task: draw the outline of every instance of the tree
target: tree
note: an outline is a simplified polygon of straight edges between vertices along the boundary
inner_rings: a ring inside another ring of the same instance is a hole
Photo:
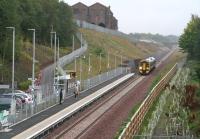
[[[4,59],[6,59],[9,61],[13,60],[12,59],[12,33],[7,29],[5,28],[8,26],[12,26],[16,28],[17,31],[19,28],[19,25],[21,21],[21,19],[18,15],[17,13],[17,9],[19,5],[19,3],[15,0],[1,0],[0,3],[0,39],[0,55],[4,62]],[[16,58],[18,58],[19,46],[19,39],[18,34],[16,31]]]
[[[37,32],[36,35],[38,43],[42,44],[49,45],[50,41],[50,33],[52,30],[57,32],[58,35],[60,39],[60,44],[61,46],[68,45],[71,43],[71,37],[72,35],[75,31],[75,26],[72,17],[72,13],[71,9],[67,4],[63,2],[59,2],[58,0],[18,0],[20,4],[19,13],[22,17],[21,27],[22,33],[24,38],[27,39],[28,33],[27,28],[35,28]]]
[[[32,34],[26,29],[32,28],[36,29],[36,43],[42,45],[50,46],[50,34],[53,26],[53,31],[56,31],[59,37],[60,41],[60,47],[65,46],[71,46],[71,37],[74,33],[76,29],[75,23],[73,22],[72,11],[70,6],[63,2],[59,2],[59,0],[0,0],[0,64],[4,66],[0,67],[1,71],[0,73],[4,73],[4,75],[2,74],[9,83],[12,74],[8,73],[12,71],[5,69],[10,69],[12,65],[12,31],[5,28],[8,26],[12,26],[15,27],[16,39],[15,56],[16,64],[20,61],[19,55],[20,57],[22,45],[24,40],[30,40],[32,43]],[[17,73],[16,78],[19,78],[18,75]],[[5,75],[5,71],[7,72]],[[5,82],[5,80],[2,81]]]
[[[188,53],[188,60],[191,60],[190,65],[194,71],[196,79],[196,80],[200,81],[200,48],[200,18],[198,16],[194,15],[193,14],[191,20],[187,25],[187,26],[184,31],[184,32],[180,37],[179,41],[179,45],[184,51]]]
[[[191,59],[200,60],[200,18],[198,16],[194,15],[192,15],[191,21],[186,25],[188,26],[184,29],[184,33],[180,36],[179,42],[179,46],[186,52],[188,52],[188,58]]]
[[[58,33],[60,37],[61,35],[60,42],[62,46],[65,45],[70,45],[71,43],[72,35],[75,31],[75,25],[73,21],[72,12],[71,8],[66,4],[64,2],[60,2],[58,6],[58,9],[57,14],[59,22],[58,23]]]

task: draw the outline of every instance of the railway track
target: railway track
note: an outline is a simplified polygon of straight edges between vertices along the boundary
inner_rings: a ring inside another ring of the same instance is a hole
[[[108,92],[110,93],[106,93],[103,98],[100,98],[100,101],[96,101],[81,113],[77,114],[78,115],[73,122],[68,122],[68,125],[63,124],[63,126],[59,127],[57,131],[53,133],[46,137],[49,138],[68,138],[66,139],[75,138],[86,138],[88,137],[88,133],[92,133],[93,129],[99,126],[94,126],[99,124],[98,123],[102,122],[101,117],[106,117],[103,115],[107,115],[106,111],[108,111],[113,107],[119,106],[118,105],[118,101],[123,98],[128,98],[126,97],[130,95],[131,90],[137,84],[145,78],[147,78],[143,76],[141,77],[137,75],[135,78],[130,79],[124,83],[121,84],[116,87],[111,91]],[[133,104],[139,101],[145,97],[145,90],[141,95],[140,93],[138,98],[137,94],[139,93],[136,91],[137,93],[134,93],[130,96],[137,96],[136,100],[131,100],[135,102]],[[145,81],[148,85],[152,78],[153,74],[141,83],[139,88],[145,84]],[[162,61],[158,62],[157,66],[163,65],[163,61],[173,52],[171,52],[162,59]],[[131,104],[129,98],[129,102],[126,104]],[[138,90],[138,86],[137,89],[134,90]],[[126,95],[126,94],[130,94],[129,95]],[[156,71],[152,72],[155,73],[155,72]]]
[[[60,127],[53,133],[49,134],[46,138],[55,138],[53,139],[66,138],[68,139],[73,138],[81,138],[82,135],[94,125],[98,122],[98,119],[102,116],[112,107],[124,96],[128,93],[131,88],[135,86],[138,82],[142,80],[145,77],[141,77],[137,75],[136,76],[121,84],[115,88],[98,100],[99,101],[93,102],[96,104],[88,106],[84,111],[80,112],[75,120],[68,125],[69,124],[66,125],[64,124]]]

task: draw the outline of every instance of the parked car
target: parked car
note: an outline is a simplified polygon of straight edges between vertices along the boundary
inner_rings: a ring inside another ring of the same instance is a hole
[[[19,90],[14,90],[14,94],[18,96],[19,98],[20,96],[23,97],[25,99],[25,103],[29,104],[33,103],[33,101],[32,96],[28,94],[23,91]],[[8,94],[12,93],[12,89],[0,89],[0,94]]]
[[[11,93],[13,91],[11,89],[5,88],[0,88],[0,94],[4,94]]]
[[[12,94],[10,93],[8,94],[1,94],[0,97],[0,105],[4,106],[8,106],[9,109],[12,101]],[[16,97],[18,96],[14,95],[14,99],[16,100],[16,107],[19,108],[20,108],[22,104],[23,104],[22,99],[21,97]]]
[[[15,90],[15,95],[19,96],[23,96],[25,99],[25,103],[30,104],[34,103],[33,102],[33,100],[32,96],[20,90]]]
[[[20,99],[23,104],[27,103],[26,102],[25,98],[24,97],[24,96],[19,95],[15,95],[16,98]]]

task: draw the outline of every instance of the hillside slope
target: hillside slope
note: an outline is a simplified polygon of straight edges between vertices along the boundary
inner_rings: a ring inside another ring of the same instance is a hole
[[[130,42],[129,40],[119,37],[91,30],[85,29],[81,29],[79,30],[88,43],[89,47],[87,53],[82,58],[82,78],[84,79],[100,73],[109,70],[113,69],[121,64],[121,60],[124,61],[132,59],[138,59],[144,58],[148,56],[152,56],[157,53],[168,48],[161,47],[157,44],[141,42]],[[24,82],[27,84],[27,79],[31,77],[32,73],[32,44],[28,41],[21,41],[21,49],[19,57],[15,62],[15,79],[18,85]],[[53,62],[54,54],[54,47],[52,48],[45,46],[36,44],[36,76],[39,74],[40,70]],[[12,62],[7,63],[0,57],[0,62],[2,66],[0,66],[0,82],[4,84],[11,84],[11,70],[12,72],[11,64]],[[66,54],[70,53],[72,48],[68,46],[69,47],[61,48],[60,52],[60,56],[66,55]],[[77,76],[79,79],[80,69],[80,59],[77,59]],[[66,70],[74,70],[74,62],[66,66]],[[75,49],[80,48],[80,42],[76,37],[75,42]],[[91,72],[88,76],[89,59],[89,54],[90,52],[91,64]],[[108,56],[109,58],[109,67],[108,69]],[[100,53],[101,55],[101,65],[100,62]],[[115,64],[115,57],[116,59],[116,67]],[[101,66],[101,72],[100,69],[100,64]],[[122,55],[122,60],[121,58]]]
[[[32,77],[32,58],[33,48],[32,44],[28,41],[21,41],[20,44],[20,50],[21,50],[19,54],[18,59],[15,60],[15,80],[17,84],[18,88],[21,83],[25,83],[26,84],[25,86],[27,87],[27,84],[30,84],[30,81],[26,81],[29,80],[27,79]],[[36,44],[36,55],[35,59],[36,59],[35,73],[36,79],[41,69],[52,63],[53,63],[54,55],[54,47],[50,48],[49,46],[40,45]],[[12,66],[12,61],[8,61],[1,57],[0,58],[0,83],[3,84],[11,84]],[[62,56],[68,54],[71,50],[71,48],[70,47],[66,47],[64,48],[60,48],[60,56]],[[5,54],[7,50],[5,47]]]
[[[80,29],[79,31],[81,32],[88,43],[88,50],[86,54],[82,58],[82,77],[86,79],[89,75],[88,76],[89,55],[90,53],[91,63],[91,76],[99,74],[101,72],[104,72],[108,70],[116,68],[115,67],[115,56],[116,58],[116,64],[118,67],[121,63],[121,55],[122,57],[122,61],[124,61],[128,59],[141,59],[146,57],[156,55],[154,54],[169,49],[164,47],[160,47],[158,44],[141,42],[130,42],[129,40],[119,37],[92,30],[86,29]],[[77,63],[77,76],[79,79],[80,69],[80,59],[78,59],[76,63]],[[74,66],[75,61],[66,67],[67,70],[74,70],[75,64]],[[100,54],[101,56],[101,65],[100,62]],[[110,68],[108,68],[108,62],[110,66]],[[109,63],[108,60],[108,56],[109,58]],[[101,67],[101,71],[100,70]]]

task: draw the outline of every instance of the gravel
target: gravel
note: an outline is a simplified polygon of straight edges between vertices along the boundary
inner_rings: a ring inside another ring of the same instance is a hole
[[[130,112],[136,104],[140,103],[146,97],[148,90],[151,85],[154,78],[157,74],[159,70],[163,68],[166,63],[167,62],[162,62],[162,64],[158,67],[149,75],[145,76],[146,77],[133,88],[121,99],[110,108],[96,121],[93,124],[80,136],[77,138],[86,139],[110,139],[115,137],[119,129],[122,124],[127,118]],[[96,106],[101,103],[105,97],[109,97],[112,93],[110,93],[99,100],[95,102],[90,106],[86,109],[81,112],[80,112],[68,120],[61,126],[56,129],[50,134],[45,138],[53,138],[57,135],[64,129],[69,128],[71,124],[72,125],[79,120],[80,120],[83,115],[91,111]],[[116,89],[112,91],[114,94],[117,89]],[[82,129],[77,129],[80,130]],[[71,137],[74,138],[76,137]]]

